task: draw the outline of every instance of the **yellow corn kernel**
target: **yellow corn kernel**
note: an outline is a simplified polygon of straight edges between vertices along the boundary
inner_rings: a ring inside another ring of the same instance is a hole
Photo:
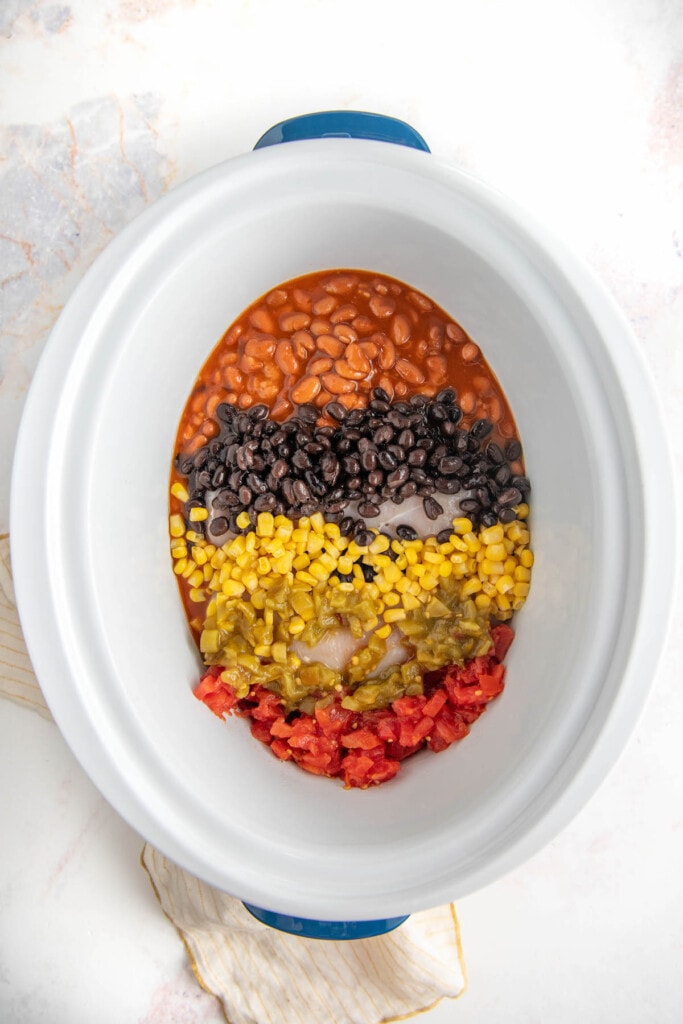
[[[241,511],[236,518],[236,522],[240,529],[244,529],[250,525],[250,517],[246,510]]]
[[[384,567],[384,575],[386,580],[393,584],[397,582],[401,577],[401,573],[397,566],[392,562],[390,560],[389,564]]]
[[[480,565],[480,572],[486,576],[499,575],[503,574],[504,568],[503,562],[499,561],[492,561],[484,557]]]
[[[472,533],[473,529],[473,523],[468,517],[460,517],[453,520],[452,524],[453,534],[462,535]]]
[[[339,572],[343,575],[347,575],[352,572],[353,566],[353,562],[351,558],[347,555],[342,555],[338,561],[337,567]]]
[[[485,551],[486,558],[495,562],[499,561],[503,562],[508,554],[503,543],[496,543],[487,545]]]
[[[241,597],[246,588],[244,584],[238,580],[228,579],[222,583],[222,593],[227,597]]]
[[[261,611],[265,608],[266,592],[261,586],[251,594],[251,603],[254,608]]]
[[[386,551],[390,548],[391,542],[387,536],[379,534],[372,542],[369,547],[369,551],[373,554],[380,554]]]
[[[185,537],[187,541],[194,544],[197,543],[203,543],[204,539],[203,535],[192,530],[188,529],[185,534]]]
[[[499,594],[505,594],[514,588],[515,584],[514,580],[510,575],[503,574],[496,580],[496,589]]]
[[[211,558],[210,563],[214,569],[220,569],[223,564],[225,563],[227,556],[222,548],[215,551]]]
[[[439,576],[442,578],[447,578],[451,576],[453,572],[453,563],[450,562],[450,560],[444,560],[439,566]]]
[[[441,564],[445,560],[442,554],[438,552],[434,552],[430,550],[423,551],[423,562],[432,564],[433,565],[437,565]]]
[[[386,639],[390,636],[391,632],[391,626],[388,624],[386,624],[375,630],[375,635],[380,639]]]
[[[324,581],[328,579],[330,572],[325,566],[321,564],[319,559],[309,565],[309,573],[318,581]]]
[[[324,546],[324,537],[320,534],[311,531],[308,536],[306,547],[307,552],[312,555],[316,555],[321,552]]]
[[[429,591],[435,588],[438,585],[439,579],[429,572],[425,572],[420,581],[421,587],[425,590]]]
[[[191,602],[198,603],[202,603],[205,599],[205,590],[198,588],[191,588],[189,592],[189,598]]]
[[[267,575],[271,570],[271,565],[269,559],[264,556],[260,556],[256,564],[256,571],[261,575]]]
[[[315,586],[318,581],[315,576],[308,572],[304,570],[296,571],[295,577],[299,582],[307,584],[312,587]]]
[[[204,582],[208,583],[213,579],[214,575],[214,571],[210,564],[208,563],[203,566],[203,576]]]
[[[420,602],[417,597],[410,593],[404,593],[402,596],[402,603],[405,610],[408,611],[414,610],[420,607]]]
[[[503,541],[504,537],[504,530],[502,524],[498,524],[480,531],[479,538],[481,543],[487,546],[493,544],[497,544]]]
[[[504,562],[504,572],[510,575],[514,575],[518,565],[517,560],[511,556],[506,558]]]
[[[301,570],[305,569],[309,566],[310,562],[310,558],[307,554],[303,553],[296,556],[292,561],[292,567],[296,570]]]
[[[271,651],[271,656],[274,661],[280,664],[286,664],[287,658],[287,645],[283,642],[277,642],[272,644]]]
[[[189,579],[196,567],[196,565],[192,559],[188,559],[187,562],[186,567],[182,574],[184,579]]]
[[[341,538],[341,533],[338,525],[334,523],[330,523],[326,522],[324,526],[324,532],[325,536],[336,542]]]
[[[462,587],[461,593],[462,597],[467,597],[479,593],[482,589],[482,584],[478,577],[471,577]]]
[[[386,610],[384,614],[385,623],[392,623],[405,620],[406,616],[406,610],[399,608]]]
[[[191,508],[189,512],[189,518],[190,522],[200,522],[206,520],[208,517],[208,512],[206,508],[197,506]]]
[[[175,543],[171,550],[171,554],[174,559],[179,559],[183,557],[186,557],[188,552],[187,546],[184,542],[180,544]]]
[[[183,484],[179,482],[174,482],[170,490],[172,495],[179,499],[180,501],[185,502],[189,500],[189,493]]]
[[[197,588],[197,587],[201,586],[204,581],[204,577],[203,572],[199,567],[192,572],[188,578],[188,581],[191,587]]]
[[[394,591],[388,591],[384,596],[384,601],[385,605],[390,607],[394,607],[399,604],[401,599],[399,595]]]
[[[463,540],[467,547],[468,551],[475,553],[480,550],[481,546],[479,540],[474,533],[471,531],[463,535]]]
[[[519,556],[521,565],[529,570],[533,566],[534,562],[534,556],[531,550],[526,549],[521,552]]]
[[[511,602],[506,594],[499,594],[497,598],[497,605],[499,611],[507,611],[511,610]]]
[[[474,599],[476,607],[481,610],[485,610],[491,607],[491,598],[487,594],[483,593],[478,593]]]
[[[260,657],[269,658],[271,653],[271,647],[266,644],[261,644],[254,646],[253,651],[256,656]]]
[[[299,635],[305,628],[305,621],[299,616],[293,616],[288,623],[288,630],[291,635]]]
[[[527,598],[529,591],[530,587],[529,583],[519,582],[515,584],[512,592],[515,598]]]
[[[274,518],[270,512],[260,512],[257,517],[256,533],[260,538],[272,537],[274,533]]]
[[[324,532],[325,521],[322,513],[317,512],[310,516],[309,521],[310,527],[318,534],[322,535]]]
[[[281,576],[284,576],[291,571],[293,564],[293,554],[290,552],[274,559],[273,560],[273,570]]]
[[[169,517],[169,531],[172,537],[176,538],[183,537],[185,532],[185,526],[183,517],[177,514],[174,514]]]
[[[203,653],[216,653],[219,649],[220,635],[218,630],[205,630],[202,631],[200,638],[200,651]]]
[[[522,503],[516,506],[514,510],[519,519],[525,520],[529,514],[529,507],[527,503]]]
[[[515,568],[513,575],[516,582],[529,583],[531,578],[531,574],[529,569],[524,567],[520,565]]]
[[[354,584],[350,581],[342,581],[339,585],[339,590],[344,593],[352,593],[355,589]]]

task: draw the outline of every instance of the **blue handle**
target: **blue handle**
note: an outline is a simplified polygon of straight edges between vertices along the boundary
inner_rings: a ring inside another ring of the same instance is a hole
[[[281,143],[308,139],[331,138],[355,138],[386,142],[409,147],[429,153],[429,147],[420,134],[408,124],[400,120],[380,114],[349,110],[319,112],[302,115],[280,122],[269,129],[257,142],[253,149],[263,148]]]
[[[369,921],[341,922],[321,921],[312,919],[293,917],[264,910],[244,902],[245,908],[260,922],[278,930],[302,937],[326,940],[350,940],[366,938],[384,934],[393,930],[407,920],[408,915],[394,918]]]

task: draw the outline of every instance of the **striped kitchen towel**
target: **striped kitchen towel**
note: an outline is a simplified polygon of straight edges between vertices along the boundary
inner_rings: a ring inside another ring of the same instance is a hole
[[[199,881],[146,843],[140,857],[160,906],[182,939],[198,983],[219,1000],[228,1024],[374,1024],[403,1019],[431,1008],[443,998],[458,998],[467,986],[457,918],[452,904],[411,915],[405,923],[388,935],[353,941],[323,941],[292,936],[270,929],[253,918],[238,899]],[[0,536],[0,694],[51,718],[30,663],[15,606],[9,557],[9,538]]]

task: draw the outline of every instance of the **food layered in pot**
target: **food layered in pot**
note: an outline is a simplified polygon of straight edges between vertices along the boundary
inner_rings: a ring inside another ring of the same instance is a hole
[[[521,442],[503,392],[474,341],[427,297],[391,278],[356,270],[314,273],[281,285],[250,307],[230,327],[201,370],[180,421],[171,481],[171,554],[189,622],[207,669],[195,692],[218,716],[233,713],[250,718],[252,731],[275,755],[315,774],[341,777],[347,786],[365,787],[393,778],[405,758],[423,748],[438,752],[466,735],[472,723],[504,688],[503,658],[514,634],[508,624],[528,596],[533,559],[528,524],[530,484],[524,472]]]

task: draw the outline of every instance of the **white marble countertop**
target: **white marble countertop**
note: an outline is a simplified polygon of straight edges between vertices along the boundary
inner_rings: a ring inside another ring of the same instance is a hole
[[[625,310],[659,387],[672,437],[683,437],[683,10],[668,0],[461,1],[344,0],[3,0],[0,4],[0,295],[0,533],[7,530],[10,457],[27,386],[58,311],[98,252],[121,227],[165,190],[206,167],[250,148],[265,129],[282,118],[311,110],[347,107],[391,113],[414,124],[439,156],[516,198],[588,260]],[[679,602],[649,703],[625,753],[596,796],[555,841],[516,872],[458,904],[470,984],[465,997],[426,1013],[428,1022],[673,1024],[683,1019],[683,750],[680,738],[683,611]],[[0,1015],[3,1024],[174,1024],[216,1024],[224,1019],[215,1000],[197,987],[176,933],[156,904],[138,861],[142,841],[108,806],[81,771],[53,724],[4,700],[0,705]],[[681,448],[676,452],[677,479],[683,479]]]

